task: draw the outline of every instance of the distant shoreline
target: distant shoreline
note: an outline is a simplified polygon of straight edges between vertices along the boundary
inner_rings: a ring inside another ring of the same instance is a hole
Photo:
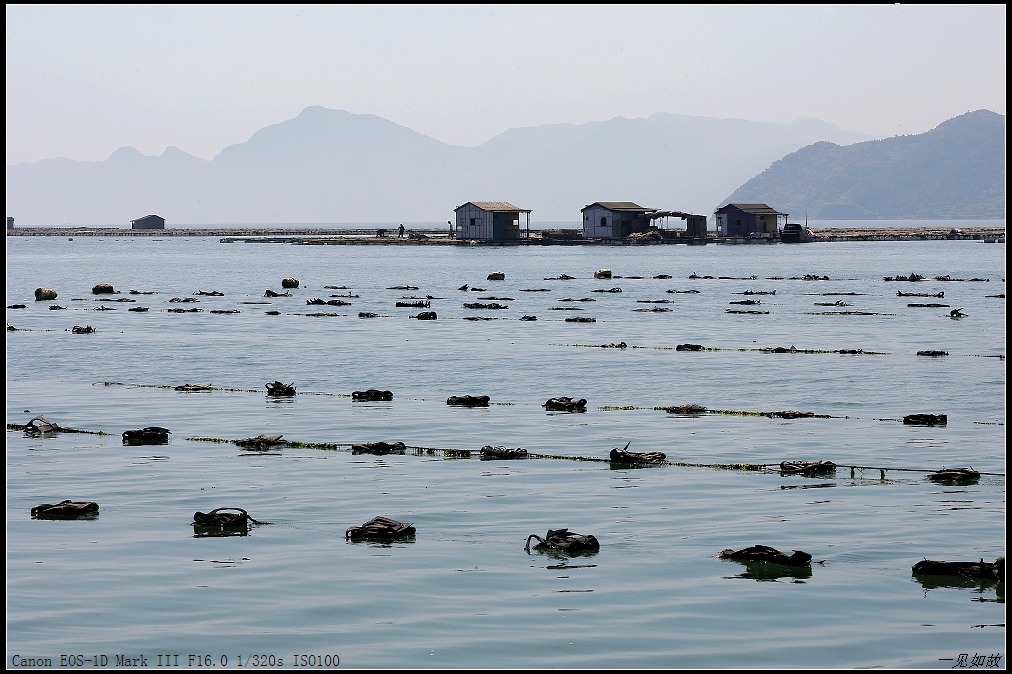
[[[690,239],[679,236],[668,237],[663,241],[630,239],[586,240],[578,237],[579,229],[532,230],[529,238],[505,241],[469,240],[451,238],[447,229],[410,229],[404,238],[397,237],[395,231],[388,229],[383,236],[377,234],[377,228],[302,227],[294,228],[230,226],[195,229],[135,229],[96,227],[36,227],[24,226],[6,230],[7,236],[88,237],[167,237],[188,236],[217,237],[224,243],[292,243],[312,245],[344,244],[417,245],[572,245],[741,244],[780,243],[777,239],[754,237],[720,237],[710,234],[704,239]],[[997,226],[923,227],[852,228],[811,228],[818,240],[812,242],[946,240],[985,240],[1004,243],[1006,228]]]

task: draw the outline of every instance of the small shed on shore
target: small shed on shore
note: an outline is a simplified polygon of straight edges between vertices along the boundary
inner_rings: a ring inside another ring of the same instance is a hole
[[[716,230],[718,237],[733,237],[766,236],[775,237],[779,236],[780,226],[786,222],[788,214],[779,212],[764,203],[733,203],[721,207],[715,210]]]
[[[471,201],[455,208],[456,222],[453,233],[457,239],[485,240],[501,241],[526,239],[530,237],[530,209],[520,208],[508,202],[498,201]],[[526,215],[525,227],[521,228],[520,221],[521,213]]]
[[[145,216],[131,221],[131,229],[165,229],[165,219],[157,215],[147,215]]]

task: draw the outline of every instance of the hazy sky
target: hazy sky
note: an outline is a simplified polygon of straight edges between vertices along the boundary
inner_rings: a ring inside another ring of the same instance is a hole
[[[208,160],[228,146],[248,140],[258,129],[294,118],[308,105],[378,116],[453,145],[477,145],[510,128],[646,117],[657,112],[788,124],[798,117],[813,117],[842,128],[882,137],[926,132],[952,117],[980,108],[1006,114],[1006,5],[258,5],[6,5],[7,165],[57,157],[101,161],[125,145],[154,156],[171,146]]]

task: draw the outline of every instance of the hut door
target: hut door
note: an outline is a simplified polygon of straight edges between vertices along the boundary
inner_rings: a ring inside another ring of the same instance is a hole
[[[492,238],[496,240],[502,240],[507,238],[507,234],[508,214],[504,213],[493,213],[493,234]]]

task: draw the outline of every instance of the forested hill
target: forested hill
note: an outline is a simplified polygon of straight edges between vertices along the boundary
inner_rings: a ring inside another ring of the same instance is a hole
[[[842,146],[829,142],[817,142],[787,155],[733,192],[721,203],[764,203],[791,216],[791,220],[815,219],[1003,219],[1005,215],[1005,116],[986,110],[978,110],[952,118],[926,133],[863,142]]]

